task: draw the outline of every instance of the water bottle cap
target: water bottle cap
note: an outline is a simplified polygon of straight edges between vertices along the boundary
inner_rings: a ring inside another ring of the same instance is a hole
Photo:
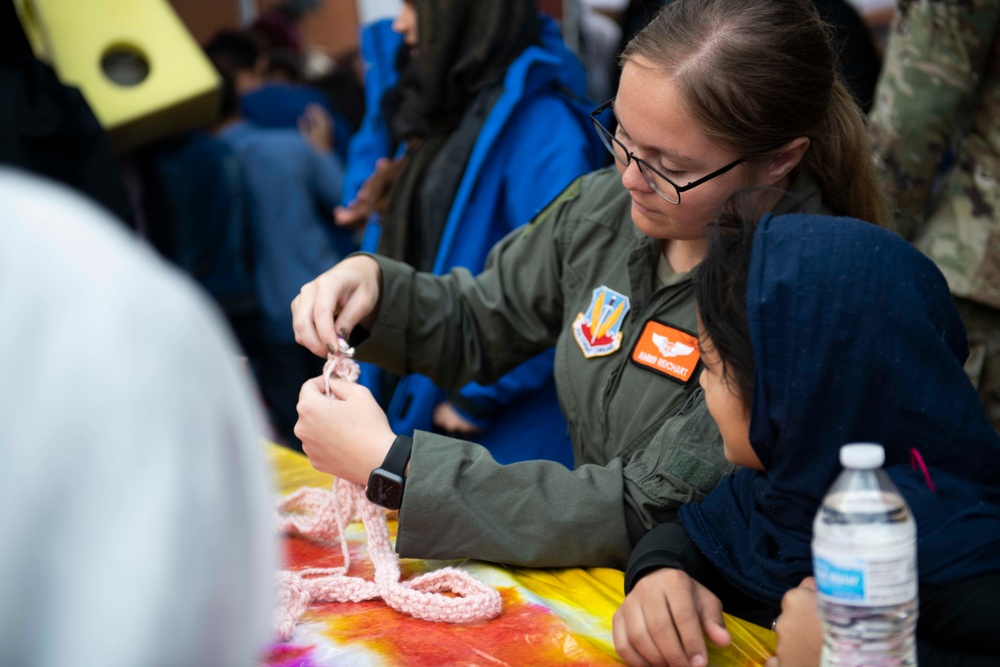
[[[853,443],[842,446],[840,450],[840,461],[842,466],[846,468],[859,469],[872,469],[881,467],[885,460],[884,448],[880,444],[864,443]]]

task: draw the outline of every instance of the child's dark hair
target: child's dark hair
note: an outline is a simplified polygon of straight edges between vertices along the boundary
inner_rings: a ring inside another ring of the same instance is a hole
[[[707,231],[709,242],[705,257],[692,275],[701,326],[701,346],[707,353],[717,355],[721,365],[723,376],[747,408],[751,407],[755,363],[747,316],[746,300],[749,268],[753,243],[758,217],[753,205],[764,188],[753,188],[738,192],[729,198],[717,220],[708,226]]]

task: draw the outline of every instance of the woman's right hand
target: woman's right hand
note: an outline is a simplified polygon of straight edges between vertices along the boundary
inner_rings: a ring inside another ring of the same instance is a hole
[[[318,356],[325,357],[331,344],[337,350],[337,335],[347,339],[358,323],[369,330],[374,323],[376,310],[379,302],[381,275],[377,262],[369,256],[359,255],[344,260],[312,281],[304,285],[291,304],[295,340]]]

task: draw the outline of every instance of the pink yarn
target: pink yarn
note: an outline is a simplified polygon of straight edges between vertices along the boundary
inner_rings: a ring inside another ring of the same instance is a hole
[[[367,500],[362,486],[336,479],[331,490],[304,487],[278,500],[279,526],[283,531],[330,543],[339,538],[345,565],[335,568],[310,568],[297,571],[282,570],[277,574],[278,604],[273,621],[273,634],[281,641],[288,641],[294,633],[296,624],[310,603],[355,602],[380,598],[391,608],[419,619],[438,622],[464,623],[491,620],[502,612],[500,593],[465,572],[452,567],[446,567],[402,581],[398,558],[390,541],[387,522],[382,509]],[[369,538],[368,551],[375,570],[374,581],[348,576],[350,561],[346,532],[347,523],[360,516]],[[328,396],[332,396],[329,385],[331,378],[338,377],[355,381],[361,369],[351,357],[354,351],[340,338],[339,349],[330,353],[324,369]],[[446,590],[455,596],[444,595]]]

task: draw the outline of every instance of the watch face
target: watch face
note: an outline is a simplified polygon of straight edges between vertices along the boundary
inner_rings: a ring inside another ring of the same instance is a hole
[[[371,473],[366,490],[366,496],[372,502],[386,508],[393,509],[400,509],[403,487],[403,478],[382,469],[377,469]]]

